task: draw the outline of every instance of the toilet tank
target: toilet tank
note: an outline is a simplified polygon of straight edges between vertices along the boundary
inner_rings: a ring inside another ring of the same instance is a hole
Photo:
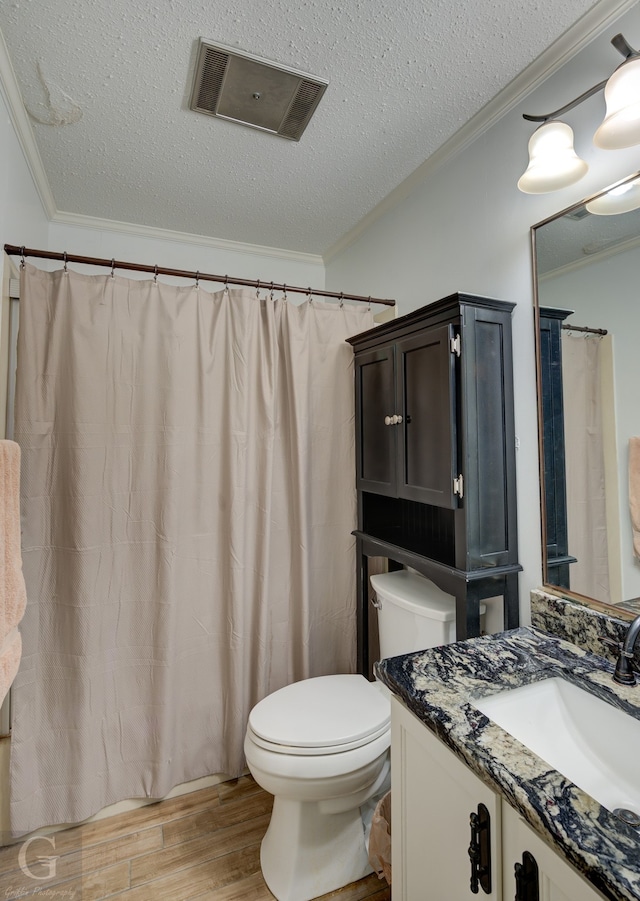
[[[426,577],[409,570],[401,570],[371,576],[370,581],[377,598],[380,653],[381,659],[454,642],[456,637],[455,597],[444,592]],[[485,605],[480,605],[481,627],[482,617],[485,612]]]

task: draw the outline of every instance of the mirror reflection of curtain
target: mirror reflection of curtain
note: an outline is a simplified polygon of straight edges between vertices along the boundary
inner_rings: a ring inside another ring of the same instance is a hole
[[[568,519],[568,552],[577,558],[577,562],[571,565],[571,590],[606,602],[610,599],[605,490],[605,474],[603,442],[601,383],[601,337],[589,334],[573,334],[564,332],[562,336],[566,463],[566,476]]]

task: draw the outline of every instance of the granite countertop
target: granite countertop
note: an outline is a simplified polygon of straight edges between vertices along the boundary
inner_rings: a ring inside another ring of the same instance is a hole
[[[619,901],[640,900],[640,834],[624,823],[475,708],[470,700],[559,675],[640,719],[640,686],[620,686],[612,681],[613,663],[573,644],[532,628],[523,628],[380,661],[375,667],[378,678],[484,782],[504,797],[531,826],[607,898]]]

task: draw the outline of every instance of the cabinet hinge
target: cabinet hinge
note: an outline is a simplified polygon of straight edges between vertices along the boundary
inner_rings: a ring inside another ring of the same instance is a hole
[[[462,498],[464,493],[464,487],[463,476],[461,473],[458,477],[453,479],[453,494],[458,496],[458,497]]]
[[[450,352],[460,357],[461,353],[461,342],[460,333],[450,339]]]

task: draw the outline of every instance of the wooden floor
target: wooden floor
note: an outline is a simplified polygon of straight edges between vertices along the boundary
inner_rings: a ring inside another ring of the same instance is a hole
[[[24,842],[0,849],[0,899],[39,898],[57,901],[96,901],[107,898],[128,901],[270,901],[274,898],[262,879],[259,861],[260,843],[268,824],[273,799],[249,777],[242,778],[58,833],[48,839],[39,838],[27,846]],[[390,891],[385,882],[372,875],[322,898],[338,901],[390,901]],[[53,862],[38,862],[38,858],[54,858]]]

